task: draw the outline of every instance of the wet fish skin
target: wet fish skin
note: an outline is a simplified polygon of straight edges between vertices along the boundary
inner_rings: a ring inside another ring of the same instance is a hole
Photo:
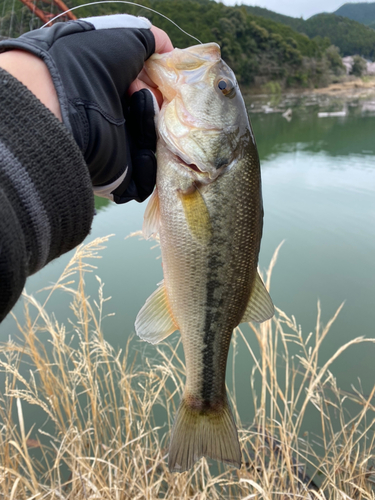
[[[158,125],[159,134],[157,188],[146,210],[144,229],[146,236],[159,231],[163,263],[164,283],[146,302],[136,319],[136,331],[142,339],[156,343],[177,329],[181,331],[186,361],[186,384],[182,401],[178,410],[172,432],[168,466],[173,471],[186,471],[203,455],[240,467],[241,455],[237,432],[226,394],[225,375],[228,352],[233,329],[243,321],[269,319],[273,314],[273,304],[257,273],[258,257],[262,233],[263,215],[259,161],[255,143],[242,97],[232,72],[222,60],[217,44],[207,44],[151,58],[146,67],[151,78],[157,83],[165,98]]]

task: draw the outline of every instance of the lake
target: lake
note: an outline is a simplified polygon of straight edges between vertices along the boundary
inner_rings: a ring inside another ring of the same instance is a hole
[[[375,97],[343,99],[330,97],[311,95],[248,99],[248,105],[261,160],[265,217],[259,268],[266,269],[277,246],[284,240],[272,278],[271,295],[276,306],[295,317],[306,337],[315,328],[318,298],[322,307],[322,321],[326,324],[343,301],[345,306],[331,329],[321,354],[321,366],[343,344],[358,336],[375,337],[375,202]],[[134,321],[140,308],[162,278],[160,252],[153,242],[147,242],[138,237],[125,239],[129,234],[141,229],[145,205],[133,202],[127,205],[99,204],[88,241],[100,236],[114,234],[101,254],[102,259],[91,262],[98,267],[92,274],[86,276],[87,294],[96,298],[98,285],[95,274],[105,283],[105,295],[113,297],[105,305],[105,314],[115,313],[104,320],[103,329],[106,340],[120,349],[124,348],[127,339],[134,331]],[[332,364],[331,369],[341,389],[350,391],[352,384],[359,388],[359,378],[364,393],[369,394],[374,385],[375,345],[367,344],[353,347]],[[237,356],[237,373],[241,383],[237,387],[238,410],[244,423],[252,420],[251,399],[249,395],[250,370],[248,352]],[[56,281],[71,257],[71,253],[50,264],[27,282],[27,291],[32,294]],[[66,294],[58,292],[51,300],[47,309],[62,322],[72,315]],[[18,336],[14,321],[9,315],[0,327],[0,337],[3,342],[10,336]],[[144,352],[144,344],[134,338],[133,345],[136,350]],[[20,301],[13,311],[22,319],[23,307]],[[341,112],[341,116],[317,116],[322,112]],[[47,292],[36,293],[36,299],[43,302]],[[312,429],[317,415],[312,414],[309,421]],[[249,340],[256,350],[256,339],[249,336]],[[35,417],[30,407],[30,422]],[[146,352],[153,353],[151,345]],[[288,116],[282,114],[290,108]]]

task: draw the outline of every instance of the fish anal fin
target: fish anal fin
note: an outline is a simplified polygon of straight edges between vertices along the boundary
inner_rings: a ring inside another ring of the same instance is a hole
[[[203,456],[226,463],[238,468],[241,468],[241,453],[236,426],[227,399],[219,410],[200,410],[189,405],[187,399],[183,398],[178,409],[173,427],[169,452],[169,458],[168,465],[171,472],[182,472],[189,469]]]
[[[151,196],[146,208],[144,216],[144,220],[142,230],[144,238],[148,239],[155,235],[159,232],[160,224],[160,213],[159,198],[157,189],[155,189]]]
[[[148,298],[138,314],[135,323],[135,329],[137,334],[141,339],[153,344],[159,343],[179,328],[178,327],[172,317],[169,306],[165,288],[163,280],[158,289]]]
[[[212,227],[209,213],[205,202],[202,195],[196,185],[194,183],[187,191],[179,191],[179,196],[183,207],[186,220],[191,234],[197,241],[203,244],[208,242],[212,235]]]
[[[241,323],[253,321],[260,323],[269,319],[273,317],[274,313],[274,306],[271,298],[261,278],[257,271],[256,275],[253,288],[250,297],[249,301],[242,319],[241,318]]]

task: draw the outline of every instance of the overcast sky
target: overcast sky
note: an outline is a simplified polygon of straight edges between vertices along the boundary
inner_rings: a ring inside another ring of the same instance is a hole
[[[244,4],[263,7],[282,14],[294,17],[302,17],[306,19],[311,16],[323,12],[333,12],[345,3],[358,3],[358,0],[276,0],[223,0],[223,3],[227,5]]]

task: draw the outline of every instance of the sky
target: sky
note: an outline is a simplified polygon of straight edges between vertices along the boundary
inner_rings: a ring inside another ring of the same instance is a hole
[[[316,14],[324,12],[332,13],[345,3],[358,3],[358,0],[222,0],[224,4],[229,5],[242,4],[263,7],[278,13],[294,17],[302,17],[306,19]],[[365,0],[361,0],[363,4]]]

